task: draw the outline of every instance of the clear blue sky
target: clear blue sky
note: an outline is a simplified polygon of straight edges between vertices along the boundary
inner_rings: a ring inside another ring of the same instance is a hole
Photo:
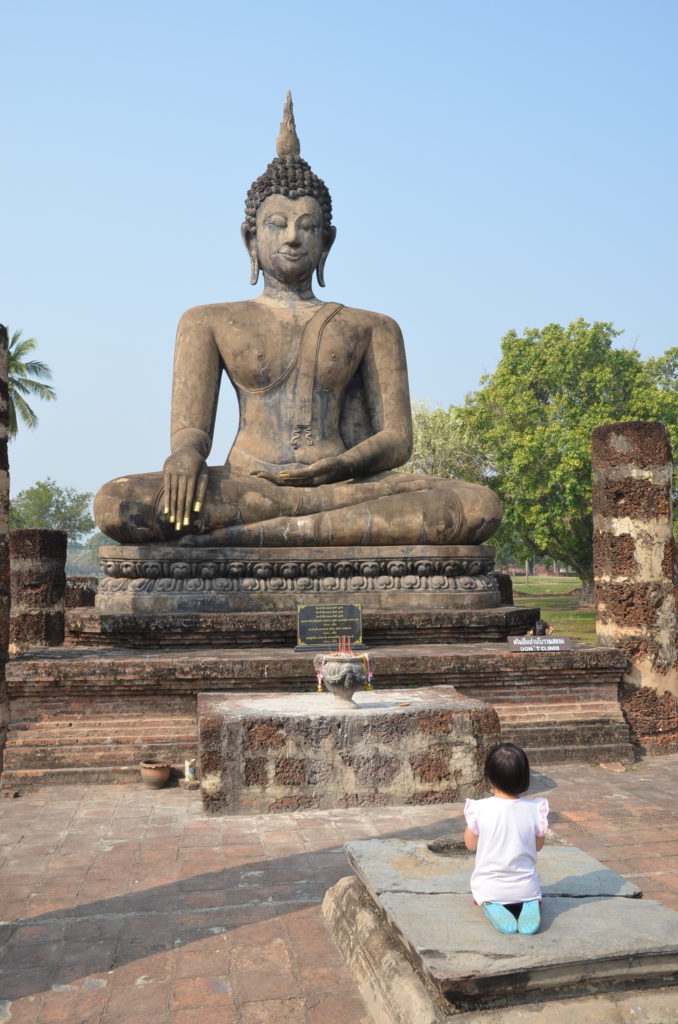
[[[12,493],[50,475],[63,485],[94,491],[111,476],[160,468],[167,452],[174,329],[181,312],[192,305],[253,297],[247,256],[239,237],[245,191],[272,158],[285,92],[292,89],[303,155],[332,190],[338,238],[327,264],[324,298],[388,313],[399,321],[406,336],[412,395],[440,405],[458,404],[496,364],[505,331],[576,319],[610,320],[626,332],[619,341],[649,357],[676,345],[678,5],[674,0],[438,0],[322,3],[221,0],[118,0],[114,3],[26,0],[2,6],[1,322],[39,340],[39,354],[52,368],[59,401],[36,404],[41,426],[10,445]],[[211,462],[223,463],[237,423],[234,400],[226,384]]]

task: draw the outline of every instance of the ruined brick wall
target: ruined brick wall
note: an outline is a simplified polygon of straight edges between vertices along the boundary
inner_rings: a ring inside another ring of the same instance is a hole
[[[9,492],[8,449],[8,335],[6,327],[0,324],[0,773],[2,769],[3,753],[9,719],[9,706],[5,674],[5,665],[8,655],[10,603],[8,530]]]
[[[96,594],[98,585],[98,580],[96,576],[67,576],[64,594],[64,607],[66,610],[70,609],[88,607],[94,607]]]
[[[62,645],[64,638],[64,602],[67,535],[63,530],[12,530],[9,535],[10,555],[11,610],[10,623],[10,649],[25,650],[33,647]]]
[[[677,619],[675,572],[675,546],[672,529],[672,453],[667,428],[658,422],[633,421],[600,426],[593,433],[593,550],[598,639],[603,643],[621,648],[629,658],[623,694],[624,709],[639,744],[649,750],[678,749],[678,721],[676,700],[678,696]]]

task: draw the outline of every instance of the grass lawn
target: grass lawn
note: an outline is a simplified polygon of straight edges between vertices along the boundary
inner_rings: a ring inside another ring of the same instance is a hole
[[[529,607],[538,606],[541,610],[541,617],[550,624],[554,634],[570,636],[578,640],[590,643],[596,643],[595,620],[595,610],[591,608],[577,608],[577,593],[580,584],[576,577],[530,577],[526,581],[524,576],[513,576],[514,602],[516,606]]]

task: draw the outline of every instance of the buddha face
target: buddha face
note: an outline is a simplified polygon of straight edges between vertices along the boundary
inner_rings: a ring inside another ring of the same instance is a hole
[[[283,283],[294,283],[308,279],[324,260],[330,247],[324,243],[322,209],[314,198],[305,196],[294,199],[281,195],[274,194],[266,198],[257,211],[256,218],[256,236],[244,239],[251,254],[253,248],[259,265],[265,274]]]

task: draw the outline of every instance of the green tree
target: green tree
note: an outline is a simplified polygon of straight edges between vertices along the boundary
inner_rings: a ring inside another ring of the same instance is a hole
[[[18,493],[10,502],[9,520],[11,529],[59,529],[68,532],[70,542],[77,542],[95,529],[95,522],[90,513],[92,493],[78,492],[73,488],[61,487],[49,477]]]
[[[637,351],[612,347],[620,332],[610,323],[598,322],[590,324],[580,319],[566,327],[556,324],[524,331],[523,337],[511,330],[502,341],[502,356],[493,374],[482,377],[479,390],[468,396],[461,414],[466,427],[486,450],[495,488],[503,502],[507,530],[534,555],[551,558],[571,566],[581,580],[585,594],[592,586],[591,437],[593,427],[615,421],[662,418],[669,428],[674,446],[678,443],[678,349],[671,349],[660,358],[643,361]]]
[[[482,483],[486,482],[487,464],[485,452],[469,433],[458,410],[452,405],[446,410],[441,407],[430,409],[429,402],[414,400],[412,404],[413,448],[410,460],[402,467],[402,471],[446,478],[453,477]]]
[[[494,487],[495,483],[492,464],[486,447],[468,426],[463,410],[451,405],[446,409],[439,406],[431,410],[428,402],[415,399],[412,403],[413,449],[411,459],[402,467],[401,471],[448,478],[453,477]],[[490,542],[496,549],[496,561],[498,565],[505,565],[532,556],[533,551],[515,532],[512,524],[505,521]]]
[[[33,338],[21,340],[22,331],[18,330],[11,335],[8,348],[9,363],[8,376],[8,430],[10,439],[16,436],[20,419],[29,429],[35,429],[38,423],[38,418],[24,396],[33,396],[46,400],[53,400],[57,397],[54,388],[43,382],[52,378],[52,372],[45,363],[34,359],[26,359],[37,347],[37,343]]]

